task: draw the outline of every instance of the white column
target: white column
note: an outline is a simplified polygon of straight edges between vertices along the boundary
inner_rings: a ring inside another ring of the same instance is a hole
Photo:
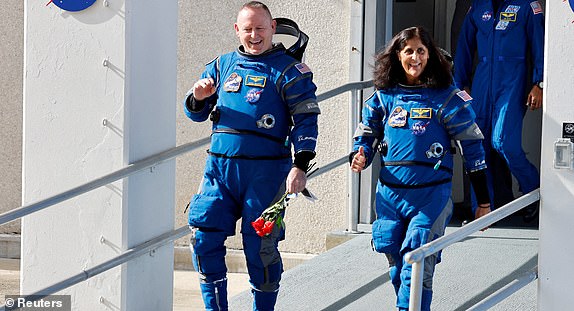
[[[175,146],[177,55],[177,11],[178,5],[176,1],[138,0],[126,0],[126,92],[124,152],[124,159],[127,164]],[[174,225],[175,183],[175,161],[170,161],[124,180],[123,215],[123,248],[131,248],[172,229]],[[173,246],[171,243],[148,255],[127,264],[122,268],[122,310],[170,310],[173,303]]]
[[[23,167],[23,204],[29,204],[102,176],[136,161],[175,146],[177,51],[177,1],[129,0],[97,0],[90,8],[77,12],[68,12],[46,2],[27,0],[25,6]],[[110,259],[124,251],[174,228],[175,162],[171,161],[26,217],[22,221],[21,293],[30,294]],[[71,295],[73,308],[80,310],[170,310],[172,305],[173,271],[173,245],[167,245],[149,254],[58,293]]]
[[[565,310],[572,309],[572,281],[574,277],[574,245],[571,240],[574,235],[574,169],[556,169],[553,164],[554,158],[554,142],[563,137],[563,126],[567,123],[574,123],[574,74],[574,60],[571,55],[574,48],[574,10],[569,4],[573,1],[546,1],[546,22],[544,107],[542,133],[541,170],[541,199],[538,296],[538,310]]]

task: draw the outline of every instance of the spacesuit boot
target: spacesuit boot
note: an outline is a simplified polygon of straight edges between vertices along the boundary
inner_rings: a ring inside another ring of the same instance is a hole
[[[209,283],[200,283],[200,287],[202,294],[203,300],[205,305],[205,309],[209,311],[224,311],[228,310],[227,293],[227,280],[225,277],[224,279]]]
[[[278,295],[278,291],[266,292],[252,289],[253,297],[254,297],[253,308],[254,311],[270,311],[274,310],[274,308]]]

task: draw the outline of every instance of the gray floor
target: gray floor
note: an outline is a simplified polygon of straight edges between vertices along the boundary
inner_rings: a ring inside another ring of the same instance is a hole
[[[395,295],[389,280],[386,257],[372,251],[370,245],[370,236],[365,233],[307,262],[284,272],[276,310],[395,310]],[[538,230],[528,228],[505,228],[493,227],[484,232],[477,233],[460,242],[450,246],[443,252],[442,261],[436,268],[434,283],[434,295],[432,309],[441,311],[456,310],[467,310],[475,304],[517,278],[534,269],[537,264]],[[536,310],[536,281],[529,284],[490,310]],[[250,310],[252,302],[249,292],[243,292],[231,299],[230,304],[231,310]],[[446,229],[448,233],[458,228],[453,226]]]

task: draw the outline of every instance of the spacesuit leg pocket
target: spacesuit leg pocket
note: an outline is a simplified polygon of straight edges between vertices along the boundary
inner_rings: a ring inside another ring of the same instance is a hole
[[[402,231],[403,231],[401,223],[395,220],[383,219],[378,219],[373,222],[372,229],[372,234],[373,244],[376,251],[380,253],[386,253],[391,254],[400,252],[402,237]]]
[[[228,204],[221,197],[202,194],[197,194],[193,196],[190,204],[190,208],[188,218],[188,224],[191,226],[203,228],[209,228],[218,229],[233,234],[235,230],[236,217],[233,212],[233,207]]]

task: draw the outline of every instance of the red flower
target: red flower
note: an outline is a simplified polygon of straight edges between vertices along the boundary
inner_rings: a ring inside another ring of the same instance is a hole
[[[255,230],[257,235],[262,237],[270,234],[276,224],[280,229],[283,224],[282,216],[281,216],[284,211],[287,204],[287,192],[278,201],[267,208],[263,212],[260,217],[250,223]]]
[[[271,233],[273,230],[274,225],[275,227],[275,220],[268,220],[267,222],[266,220],[262,230],[263,235],[267,235]]]

